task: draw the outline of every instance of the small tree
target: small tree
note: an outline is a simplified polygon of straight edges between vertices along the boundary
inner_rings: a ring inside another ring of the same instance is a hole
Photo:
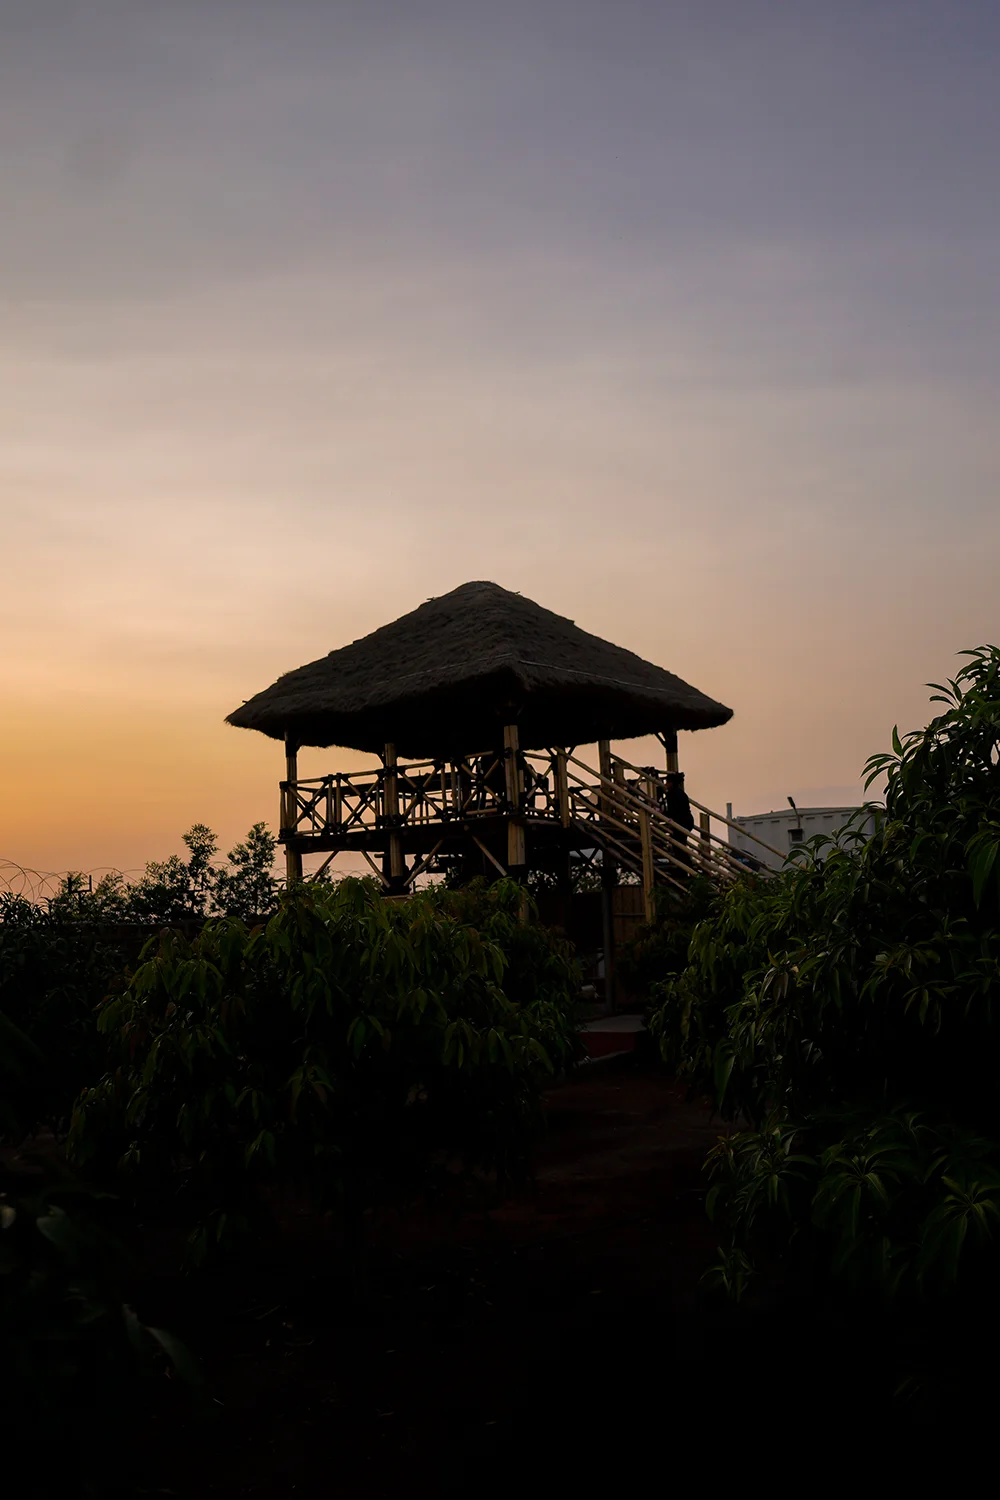
[[[148,863],[143,877],[131,887],[128,906],[132,915],[139,918],[166,921],[203,918],[209,914],[214,903],[214,894],[219,872],[212,862],[218,848],[218,842],[213,832],[205,824],[195,824],[182,836],[189,853],[187,862],[175,854],[164,861]]]
[[[199,1225],[194,1243],[203,1251],[236,1228],[254,1223],[260,1183],[297,1181],[311,1188],[322,1206],[340,1206],[351,1232],[360,1232],[363,1207],[381,1192],[434,1179],[440,1154],[460,1150],[468,1162],[512,1177],[523,1170],[540,1121],[540,1091],[545,1078],[572,1057],[575,1040],[571,1016],[578,980],[570,956],[519,920],[520,889],[508,881],[460,900],[432,890],[389,904],[372,881],[345,880],[335,885],[300,885],[284,894],[272,919],[250,931],[233,917],[208,923],[191,943],[177,932],[164,932],[122,994],[108,1001],[99,1023],[108,1049],[107,1072],[78,1098],[70,1147],[79,1161],[118,1160],[122,1170],[160,1197],[168,1180]]]
[[[231,868],[219,870],[214,891],[214,902],[218,911],[248,923],[272,913],[276,902],[278,886],[273,874],[273,867],[276,849],[276,838],[262,821],[253,825],[244,841],[236,844],[227,857]]]
[[[893,1294],[907,1287],[922,1295],[969,1275],[979,1288],[995,1279],[1000,1208],[1000,755],[1000,647],[974,650],[955,680],[935,691],[944,708],[925,729],[902,738],[893,730],[891,752],[868,761],[869,781],[887,775],[885,814],[870,841],[855,830],[839,840],[812,839],[812,856],[768,883],[738,882],[720,901],[719,912],[695,928],[686,971],[663,986],[654,1023],[665,1056],[700,1086],[713,1089],[724,1114],[749,1117],[756,1128],[724,1140],[714,1153],[713,1205],[730,1236],[722,1276],[736,1290],[743,1284],[751,1252],[762,1243],[817,1256],[835,1271]]]

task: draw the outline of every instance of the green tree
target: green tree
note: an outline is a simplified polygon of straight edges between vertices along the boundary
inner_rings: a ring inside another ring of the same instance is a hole
[[[43,1127],[60,1132],[68,1121],[77,1092],[102,1073],[107,1048],[97,1029],[97,1008],[121,980],[126,960],[118,942],[95,935],[87,923],[77,919],[79,907],[72,889],[63,901],[57,898],[47,910],[16,896],[0,896],[0,1137],[13,1144]]]
[[[182,837],[188,852],[187,861],[174,854],[164,861],[148,863],[143,877],[131,887],[128,906],[130,912],[135,918],[165,922],[206,917],[212,909],[218,872],[213,860],[218,850],[218,842],[213,832],[204,824],[194,824]]]
[[[244,841],[236,844],[228,855],[229,867],[218,871],[213,897],[215,907],[219,912],[250,922],[270,915],[276,903],[278,887],[273,871],[277,840],[264,823],[259,822],[253,825]]]
[[[720,1274],[731,1290],[741,1290],[756,1250],[776,1248],[886,1293],[939,1291],[959,1278],[980,1289],[996,1274],[996,1229],[1000,1219],[1000,1046],[1000,649],[975,649],[954,680],[934,690],[943,707],[926,728],[901,738],[894,729],[891,751],[869,760],[869,780],[886,777],[885,811],[870,841],[851,828],[839,841],[814,840],[805,860],[770,882],[741,881],[723,896],[718,913],[694,929],[688,968],[661,988],[654,1024],[664,1056],[700,1088],[711,1088],[724,1115],[753,1124],[716,1148],[711,1206],[727,1234]]]
[[[563,1049],[572,1050],[570,1015],[577,985],[571,963],[554,963],[520,1001],[504,989],[520,891],[508,881],[483,897],[486,919],[477,926],[448,893],[425,892],[398,903],[386,902],[372,881],[345,880],[336,885],[305,885],[284,893],[274,917],[251,932],[236,918],[210,922],[191,943],[176,932],[164,932],[122,994],[103,1007],[100,1024],[109,1049],[106,1075],[79,1098],[69,1142],[76,1161],[112,1161],[142,1189],[161,1196],[167,1182],[190,1214],[200,1252],[255,1221],[262,1182],[297,1181],[312,1190],[318,1203],[339,1206],[349,1226],[359,1227],[363,1206],[382,1191],[427,1181],[437,1152],[455,1150],[474,1164],[511,1176],[524,1169],[540,1119],[540,1089]]]

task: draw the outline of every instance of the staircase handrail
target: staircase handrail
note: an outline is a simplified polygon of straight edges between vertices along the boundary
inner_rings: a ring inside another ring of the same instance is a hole
[[[691,805],[700,811],[706,813],[742,836],[759,845],[784,862],[787,855],[731,819],[700,803],[689,796],[688,799]],[[636,772],[640,776],[649,775],[649,768],[638,767],[628,762],[623,757],[615,755],[614,760],[626,769]],[[661,779],[661,773],[656,772],[657,778]]]
[[[603,776],[575,757],[570,756],[566,759],[586,771],[591,775],[597,775],[599,782],[610,789],[609,802],[630,803],[637,815],[652,816],[651,823],[658,821],[679,829],[684,840],[672,838],[668,833],[666,840],[667,849],[661,853],[678,867],[689,873],[693,863],[707,873],[718,874],[718,864],[714,865],[698,848],[699,837],[695,834],[693,845],[689,840],[688,830],[682,830],[664,815],[654,802],[636,797],[619,784]],[[600,811],[600,820],[608,822],[634,836],[637,830],[617,818],[605,806]],[[683,849],[688,858],[681,858],[673,852],[672,846]],[[734,875],[747,873],[745,867],[725,873]],[[580,776],[572,776],[572,780],[585,788]],[[717,840],[725,849],[725,841]]]
[[[587,772],[588,776],[595,778],[607,801],[617,801],[631,807],[637,813],[647,814],[653,822],[677,831],[678,838],[670,841],[679,843],[689,855],[693,853],[699,865],[711,869],[714,862],[713,874],[719,869],[715,850],[711,862],[696,848],[699,843],[714,843],[718,845],[726,863],[733,868],[726,873],[745,875],[748,871],[728,842],[707,830],[688,831],[669,818],[658,804],[651,799],[636,794],[618,782],[606,777],[574,756],[567,756],[567,761]],[[670,855],[674,863],[690,868],[689,861],[677,859]],[[632,770],[640,770],[617,757],[618,763]],[[691,803],[712,816],[718,816],[700,804]],[[582,785],[580,776],[571,778]],[[770,849],[761,839],[755,841]],[[776,849],[770,851],[784,859]],[[765,867],[766,875],[774,872]],[[603,815],[608,816],[606,807]]]

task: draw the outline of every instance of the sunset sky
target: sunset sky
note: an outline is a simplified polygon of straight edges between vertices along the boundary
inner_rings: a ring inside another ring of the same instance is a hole
[[[995,0],[505,0],[504,4],[355,0],[0,0],[0,857],[43,869],[134,867],[177,848],[182,829],[204,820],[228,846],[260,817],[275,823],[281,748],[222,719],[273,678],[472,578],[495,579],[679,674],[736,711],[728,727],[681,737],[681,761],[698,800],[740,812],[859,799],[864,758],[928,716],[926,681],[954,673],[959,649],[1000,637],[1000,4]],[[359,763],[354,754],[308,751],[303,775]]]

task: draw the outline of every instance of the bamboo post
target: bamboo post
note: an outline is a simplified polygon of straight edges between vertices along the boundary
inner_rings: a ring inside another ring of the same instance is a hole
[[[555,752],[555,775],[557,803],[560,819],[563,827],[569,827],[571,823],[571,813],[569,791],[567,756],[565,749],[560,749]]]
[[[565,748],[555,749],[552,755],[557,812],[562,828],[568,830],[572,823],[572,815],[568,771],[568,756]],[[558,888],[562,902],[567,904],[564,908],[561,919],[565,927],[569,928],[570,922],[568,905],[572,898],[569,842],[560,851],[557,873]]]
[[[406,875],[405,861],[403,857],[401,837],[398,831],[399,804],[397,759],[395,743],[387,742],[384,749],[384,764],[385,768],[383,810],[389,834],[389,849],[388,872],[392,892],[398,893]]]
[[[706,864],[710,867],[712,856],[711,841],[710,814],[704,811],[699,813],[699,836],[701,843],[700,852]]]
[[[650,833],[649,813],[643,809],[638,815],[639,829],[642,857],[642,878],[646,922],[652,921],[654,914],[654,870],[652,844]]]
[[[599,771],[603,780],[599,792],[599,805],[602,812],[610,811],[609,800],[606,787],[603,783],[604,780],[609,781],[613,780],[612,760],[610,742],[602,739],[598,742],[599,760]]]
[[[676,730],[666,730],[661,736],[666,754],[666,770],[668,774],[675,773],[679,770],[678,753],[678,743]]]
[[[298,746],[295,740],[286,732],[285,741],[286,775],[281,810],[281,826],[286,838],[285,854],[286,862],[286,883],[290,885],[302,879],[303,873],[301,853],[291,847],[287,840],[295,835],[297,819],[297,756]]]
[[[616,986],[615,977],[614,890],[618,883],[618,861],[604,848],[601,855],[602,907],[605,978],[605,1002],[610,1007],[614,1006]],[[613,813],[612,799],[605,782],[613,780],[613,764],[610,741],[598,740],[599,770],[602,780],[598,793],[599,816],[603,818]]]
[[[518,761],[519,740],[517,726],[511,723],[504,728],[505,778],[507,800],[513,811],[508,813],[508,866],[521,868],[525,863],[525,832],[521,815],[521,776]]]

